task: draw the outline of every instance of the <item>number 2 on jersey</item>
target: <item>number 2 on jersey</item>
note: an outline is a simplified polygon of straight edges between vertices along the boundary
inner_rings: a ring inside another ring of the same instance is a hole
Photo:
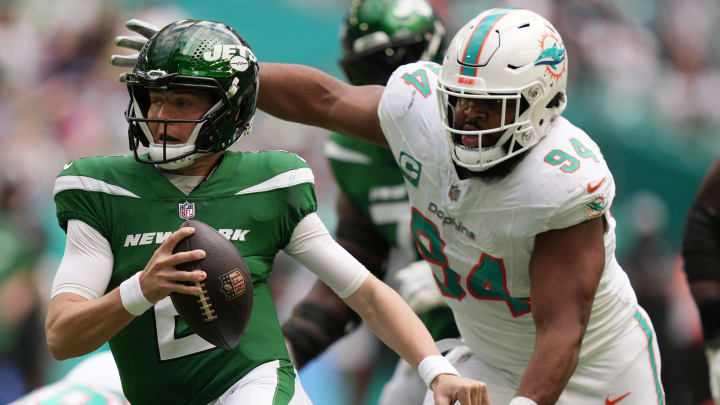
[[[506,287],[506,273],[503,260],[483,253],[478,262],[469,273],[466,282],[467,291],[475,298],[482,300],[505,301],[513,317],[517,317],[529,313],[531,309],[529,297],[521,298],[511,297]],[[435,279],[443,295],[462,301],[467,293],[462,287],[460,274],[451,269],[444,251],[446,243],[442,240],[436,224],[424,216],[413,206],[411,226],[413,236],[422,256],[427,261],[443,268],[443,279],[439,280],[436,273],[434,272]]]
[[[179,316],[173,305],[170,297],[168,296],[157,302],[153,307],[159,356],[161,361],[165,361],[188,356],[214,349],[215,346],[201,338],[198,334],[192,333],[186,325],[182,323],[183,328],[179,329],[178,326]]]

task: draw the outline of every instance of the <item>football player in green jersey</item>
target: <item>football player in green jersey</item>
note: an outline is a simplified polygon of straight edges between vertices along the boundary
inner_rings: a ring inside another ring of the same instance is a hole
[[[331,238],[317,215],[312,172],[303,160],[288,152],[237,153],[225,150],[242,135],[250,132],[258,86],[258,63],[248,44],[227,25],[208,21],[183,20],[164,27],[142,48],[132,73],[126,76],[130,100],[127,112],[130,146],[134,156],[78,159],[67,164],[57,179],[54,192],[59,223],[68,234],[65,254],[56,275],[46,322],[47,342],[55,358],[62,359],[83,355],[109,341],[120,374],[124,394],[132,404],[155,404],[161,392],[165,404],[310,404],[291,365],[266,281],[275,256],[280,248],[314,272],[358,314],[381,339],[415,367],[433,391],[438,404],[489,404],[485,384],[458,376],[453,367],[439,355],[431,337],[414,313],[394,291],[380,282]],[[239,345],[230,351],[220,350],[193,333],[177,314],[169,297],[169,293],[200,294],[200,288],[183,283],[203,281],[204,271],[178,272],[175,265],[205,257],[202,250],[172,254],[175,245],[194,230],[178,227],[190,217],[204,221],[227,236],[245,258],[253,278],[254,305],[250,323]]]
[[[409,261],[418,261],[398,272],[401,296],[418,312],[435,340],[459,337],[451,310],[444,304],[429,267],[418,254],[410,233],[410,208],[401,173],[389,149],[353,139],[333,132],[325,147],[331,170],[340,189],[336,203],[339,220],[335,233],[337,241],[377,277],[384,278],[391,248],[400,250]],[[341,33],[342,60],[340,64],[348,80],[354,85],[385,84],[394,70],[402,65],[420,60],[441,62],[445,44],[445,28],[429,3],[424,0],[362,0],[353,2],[343,22]],[[283,329],[297,368],[301,367],[351,330],[346,327],[354,314],[324,283],[318,281],[307,297],[298,304]],[[380,404],[421,404],[424,396],[423,383],[407,362],[400,361],[392,379],[384,388]]]

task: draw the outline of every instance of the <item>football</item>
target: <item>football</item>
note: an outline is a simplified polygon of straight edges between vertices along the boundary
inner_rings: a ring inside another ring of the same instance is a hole
[[[179,264],[176,268],[187,271],[198,269],[205,271],[207,276],[203,282],[197,283],[204,290],[201,296],[176,293],[171,293],[172,302],[178,313],[194,332],[207,341],[222,349],[232,349],[238,344],[248,324],[252,312],[253,298],[253,288],[250,271],[242,256],[232,243],[216,230],[205,223],[197,220],[188,220],[182,226],[195,228],[195,232],[190,236],[180,241],[176,246],[173,253],[202,249],[206,252],[205,259]]]

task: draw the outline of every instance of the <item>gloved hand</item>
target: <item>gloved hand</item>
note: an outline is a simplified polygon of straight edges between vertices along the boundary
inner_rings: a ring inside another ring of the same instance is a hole
[[[412,263],[408,266],[396,272],[396,278],[399,283],[398,292],[402,297],[414,311],[421,313],[443,304],[440,290],[436,282],[430,267],[426,262],[421,260]]]
[[[114,41],[115,45],[119,47],[137,51],[138,52],[128,55],[113,54],[110,61],[112,65],[120,67],[132,68],[136,63],[139,53],[142,48],[153,35],[158,32],[160,28],[141,20],[132,19],[124,23],[128,29],[141,35],[142,36],[117,36]],[[118,78],[121,82],[125,82],[126,73],[122,73]]]

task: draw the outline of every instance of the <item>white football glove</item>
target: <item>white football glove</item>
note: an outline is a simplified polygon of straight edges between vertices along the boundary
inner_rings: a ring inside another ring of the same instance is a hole
[[[720,404],[720,345],[715,344],[706,346],[705,350],[708,363],[711,393],[715,404]]]
[[[128,29],[141,35],[142,36],[117,36],[114,40],[115,45],[119,47],[137,51],[138,52],[128,55],[121,55],[115,54],[111,55],[110,63],[115,66],[129,68],[134,67],[141,49],[153,35],[159,31],[159,28],[152,24],[136,19],[130,19],[125,24]],[[125,82],[126,73],[122,73],[118,78],[121,82]]]
[[[399,283],[398,292],[402,297],[414,311],[421,313],[443,304],[440,290],[436,282],[431,269],[427,263],[421,260],[412,263],[408,266],[397,271],[396,278]]]

